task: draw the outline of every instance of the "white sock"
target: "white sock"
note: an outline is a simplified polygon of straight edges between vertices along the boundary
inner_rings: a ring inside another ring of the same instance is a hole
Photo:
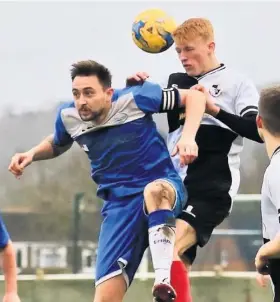
[[[155,283],[157,284],[162,282],[166,282],[170,283],[171,268],[173,257],[174,248],[175,240],[175,228],[167,225],[163,224],[155,226],[149,228],[149,244],[152,257],[153,265],[155,273]]]

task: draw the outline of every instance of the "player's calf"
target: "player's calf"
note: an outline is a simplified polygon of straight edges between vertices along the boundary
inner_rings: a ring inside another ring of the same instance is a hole
[[[190,281],[188,276],[190,269],[191,263],[190,259],[185,256],[186,250],[191,251],[190,248],[197,242],[196,233],[193,227],[186,222],[180,219],[176,219],[176,236],[174,253],[172,266],[171,273],[171,283],[177,294],[176,302],[192,302],[191,293]],[[188,251],[188,256],[190,256],[189,253]]]
[[[170,285],[170,274],[175,241],[175,217],[172,209],[176,201],[176,192],[173,186],[169,182],[159,180],[151,183],[145,187],[144,194],[145,206],[148,213],[149,231],[149,242],[155,273],[155,284],[153,292],[156,301],[160,301],[165,302],[174,300],[176,296],[174,289]],[[159,286],[159,284],[164,284],[167,286]]]
[[[177,219],[176,222],[176,236],[174,254],[174,260],[178,260],[180,259],[187,263],[188,265],[187,259],[184,259],[184,253],[197,242],[197,238],[195,229],[189,224],[183,220],[181,219]]]

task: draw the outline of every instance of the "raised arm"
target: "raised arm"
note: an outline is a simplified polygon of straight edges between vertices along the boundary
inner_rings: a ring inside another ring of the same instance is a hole
[[[36,161],[52,159],[62,154],[68,150],[72,146],[72,142],[66,145],[61,146],[56,144],[54,140],[54,134],[51,134],[39,143],[39,144],[28,151],[23,153],[16,153],[12,158],[8,170],[17,177],[20,177],[23,173],[24,169],[28,166],[33,162]]]
[[[61,110],[59,110],[56,120],[55,125],[55,132],[47,137],[41,142],[37,145],[28,151],[23,153],[18,153],[13,156],[11,162],[9,166],[9,171],[15,175],[16,177],[20,177],[23,173],[24,169],[34,161],[46,160],[54,158],[62,154],[68,150],[73,144],[73,140],[68,133],[65,128],[61,115]]]
[[[48,136],[43,140],[43,141],[36,146],[30,150],[28,152],[32,154],[33,161],[37,161],[51,159],[56,157],[62,154],[71,148],[73,141],[68,144],[60,146],[55,141],[55,136],[56,135],[52,134]]]

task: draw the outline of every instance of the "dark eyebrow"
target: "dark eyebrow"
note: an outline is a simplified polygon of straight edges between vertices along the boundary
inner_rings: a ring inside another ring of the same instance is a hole
[[[83,90],[90,90],[95,91],[95,89],[91,87],[85,87],[81,90],[85,91]],[[72,88],[72,91],[78,91],[80,90],[76,88]]]

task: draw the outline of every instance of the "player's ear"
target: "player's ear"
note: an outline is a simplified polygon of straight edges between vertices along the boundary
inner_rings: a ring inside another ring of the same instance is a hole
[[[106,91],[107,92],[105,92],[108,97],[108,98],[112,98],[114,91],[114,89],[110,87],[111,88],[107,88]]]
[[[216,46],[214,41],[212,41],[208,43],[208,48],[210,52],[214,52],[215,50],[215,48]]]
[[[258,115],[257,114],[256,121],[257,126],[259,129],[263,129],[263,125],[262,118]]]
[[[264,135],[265,133],[262,119],[260,115],[257,115],[256,120],[257,128],[260,138],[264,141],[265,141],[264,138],[265,136]]]

